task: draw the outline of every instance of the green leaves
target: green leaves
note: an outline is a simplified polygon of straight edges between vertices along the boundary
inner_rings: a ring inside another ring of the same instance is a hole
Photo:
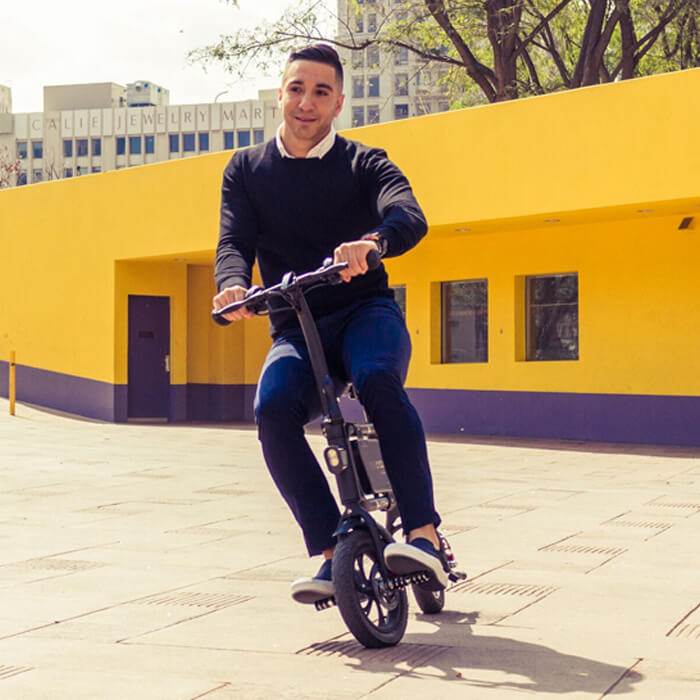
[[[426,71],[438,76],[435,80],[455,107],[488,101],[493,102],[700,65],[699,50],[700,0],[558,0],[377,0],[376,4],[351,0],[300,0],[293,2],[276,22],[266,22],[251,30],[240,30],[189,54],[190,61],[208,65],[215,61],[237,76],[245,76],[253,66],[268,73],[280,69],[289,51],[311,41],[325,41],[335,45],[349,62],[354,51],[379,50],[382,63],[408,51],[412,56],[409,72],[413,80]],[[223,0],[235,6],[236,0]]]

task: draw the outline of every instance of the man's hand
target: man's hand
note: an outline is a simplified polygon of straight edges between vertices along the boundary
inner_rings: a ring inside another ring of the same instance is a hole
[[[371,240],[361,240],[343,243],[334,250],[334,263],[344,262],[348,262],[348,267],[339,273],[344,282],[349,282],[353,276],[364,274],[368,271],[368,267],[366,259],[368,254],[371,250],[379,250],[377,243]]]
[[[237,301],[243,300],[247,290],[243,287],[238,285],[224,289],[213,298],[213,306],[214,310],[218,310]],[[235,312],[224,314],[222,317],[231,322],[241,320],[247,318],[252,318],[256,315],[250,311],[245,306]]]

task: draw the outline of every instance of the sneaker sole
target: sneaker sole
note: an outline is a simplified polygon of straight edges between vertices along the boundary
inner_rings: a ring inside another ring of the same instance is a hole
[[[303,604],[313,604],[320,601],[334,596],[334,587],[332,582],[318,581],[307,579],[301,579],[293,583],[291,587],[291,596],[294,601]]]
[[[446,588],[448,581],[448,576],[442,567],[441,563],[437,558],[410,545],[392,544],[385,549],[385,562],[390,571],[399,575],[411,574],[420,571],[426,571],[430,576],[430,580],[419,586],[426,590],[441,590]]]

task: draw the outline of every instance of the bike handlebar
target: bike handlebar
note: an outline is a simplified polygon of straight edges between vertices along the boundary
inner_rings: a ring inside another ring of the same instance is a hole
[[[244,307],[256,314],[263,312],[267,307],[268,300],[275,296],[284,296],[294,289],[303,289],[317,283],[337,284],[340,280],[340,272],[348,267],[348,263],[344,262],[333,264],[332,258],[327,258],[321,267],[309,272],[296,275],[292,272],[287,272],[279,283],[265,289],[255,286],[249,288],[243,300],[234,302],[220,309],[211,311],[212,319],[218,324],[224,326],[228,325],[232,322],[224,318],[224,314],[232,313]],[[371,250],[367,255],[368,270],[375,270],[380,265],[380,258],[377,250]]]

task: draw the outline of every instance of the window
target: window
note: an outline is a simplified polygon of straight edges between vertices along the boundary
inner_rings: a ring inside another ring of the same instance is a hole
[[[394,107],[394,118],[398,120],[399,119],[403,119],[409,117],[409,108],[408,104],[396,104]]]
[[[389,288],[393,291],[395,301],[399,307],[405,319],[406,313],[406,285],[396,285]]]
[[[26,185],[27,183],[27,171],[25,170],[21,170],[17,178],[17,186]]]
[[[234,132],[230,131],[226,131],[224,134],[224,147],[227,151],[234,148]]]
[[[73,172],[72,168],[64,168],[64,178],[70,178],[73,176]]]
[[[409,94],[408,87],[408,74],[400,74],[395,74],[395,94],[398,96],[406,96]]]
[[[357,127],[364,126],[365,121],[364,116],[364,107],[352,107],[352,127]]]
[[[408,48],[404,47],[399,47],[396,51],[395,55],[395,59],[394,61],[395,65],[408,65]]]
[[[264,142],[264,130],[262,129],[257,129],[253,131],[253,140],[255,144],[260,144]]]
[[[378,105],[371,105],[367,107],[367,124],[375,124],[379,123],[380,117],[380,111]]]
[[[445,282],[441,284],[441,321],[442,331],[441,362],[448,363],[488,362],[488,288],[486,280],[463,280],[465,281]]]
[[[376,13],[369,13],[368,15],[367,32],[375,33],[377,29],[377,17]]]
[[[368,78],[367,97],[379,97],[379,76],[372,76]]]
[[[203,132],[198,134],[199,150],[201,152],[205,152],[209,151],[209,136],[210,136],[208,132]]]
[[[126,142],[125,137],[116,137],[116,154],[117,156],[125,154],[126,146]]]
[[[92,166],[91,171],[94,175],[94,173],[99,173],[102,171],[101,166]]]
[[[43,177],[43,173],[41,169],[36,169],[32,171],[32,182],[37,183],[42,181]]]
[[[251,142],[250,139],[250,131],[237,131],[238,148],[249,146]]]
[[[32,157],[35,159],[39,159],[43,157],[43,141],[32,141]]]
[[[355,21],[355,28],[356,32],[361,33],[365,30],[364,29],[363,19],[362,15],[357,15]]]
[[[180,151],[179,138],[179,134],[169,134],[169,153],[177,153]]]
[[[17,158],[22,160],[27,158],[27,141],[17,141],[16,145],[17,149]]]
[[[95,156],[101,156],[101,138],[93,138],[92,141],[92,155]]]
[[[526,359],[533,361],[578,360],[578,275],[573,273],[536,276],[526,277]]]
[[[84,174],[87,173],[87,169],[86,171],[82,171],[81,166],[77,166],[76,169],[76,176],[79,177]]]
[[[366,48],[366,60],[368,68],[378,68],[380,64],[380,55],[379,48],[374,46]]]
[[[72,157],[73,153],[73,141],[70,139],[63,139],[63,154],[64,158],[68,158]]]
[[[449,111],[449,102],[445,101],[442,101],[438,103],[438,111],[442,112],[447,111]]]
[[[195,152],[195,133],[184,133],[183,136],[183,152]]]
[[[79,157],[88,155],[88,139],[76,139],[76,155]]]
[[[155,137],[152,135],[148,135],[144,137],[145,141],[145,154],[153,154],[154,152]]]
[[[139,136],[129,136],[129,153],[133,155],[142,154],[142,138]]]
[[[356,69],[362,67],[364,63],[364,56],[362,51],[357,50],[352,52],[352,68]]]
[[[362,76],[353,78],[352,93],[353,98],[364,98],[364,79]]]

